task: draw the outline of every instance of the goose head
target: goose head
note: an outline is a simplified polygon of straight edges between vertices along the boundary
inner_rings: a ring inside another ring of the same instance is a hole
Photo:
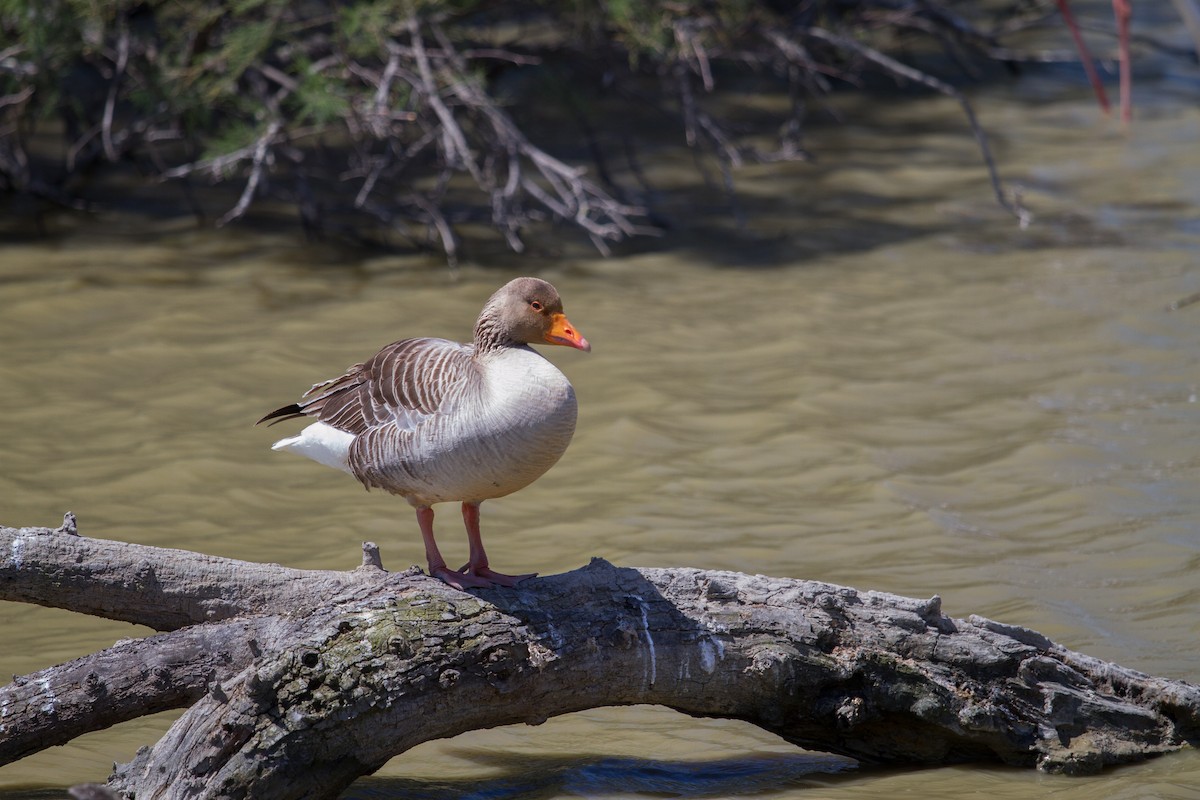
[[[549,282],[536,278],[525,277],[512,280],[493,294],[486,303],[475,326],[475,343],[478,349],[484,351],[514,344],[545,344],[566,346],[589,352],[592,346],[573,326],[564,313],[561,299],[557,291]]]

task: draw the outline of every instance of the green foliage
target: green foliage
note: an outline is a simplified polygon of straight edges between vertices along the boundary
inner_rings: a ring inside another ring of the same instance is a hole
[[[350,57],[357,58],[369,57],[384,52],[386,39],[395,33],[395,28],[404,20],[397,12],[396,3],[391,0],[374,0],[370,2],[348,4],[339,9],[339,24],[337,33],[340,43]]]
[[[88,44],[83,38],[80,21],[74,17],[69,3],[62,0],[40,3],[23,0],[0,0],[0,43],[14,43],[19,49],[23,67],[16,71],[0,70],[0,94],[13,94],[27,87],[56,105],[59,99],[59,85],[53,76],[60,74],[68,68],[75,53],[87,48]],[[34,104],[33,110],[45,113],[45,108]]]
[[[351,93],[344,83],[328,73],[318,71],[314,65],[305,59],[298,59],[297,64],[299,75],[299,81],[294,92],[289,95],[286,107],[299,123],[323,126],[333,123],[350,112],[351,104],[349,97]]]
[[[247,22],[227,30],[223,42],[207,63],[216,67],[219,77],[210,87],[209,91],[213,98],[222,93],[222,89],[229,87],[239,80],[248,67],[255,63],[266,60],[268,46],[272,44],[276,29],[276,19],[264,19]]]
[[[253,144],[261,134],[260,126],[239,119],[217,129],[212,136],[205,141],[202,156],[206,160],[240,150]]]
[[[289,126],[326,126],[373,102],[373,87],[364,84],[361,71],[351,74],[344,67],[349,61],[378,72],[388,61],[390,42],[406,42],[409,17],[436,18],[448,32],[462,24],[467,36],[491,22],[533,13],[563,31],[562,46],[587,46],[587,41],[617,42],[634,68],[668,59],[678,48],[675,23],[693,13],[721,19],[718,28],[742,25],[762,7],[754,0],[734,0],[722,3],[625,0],[551,2],[539,0],[500,11],[482,0],[305,0],[148,0],[0,0],[0,42],[16,42],[21,69],[0,69],[0,93],[11,95],[32,88],[32,99],[18,109],[0,109],[5,116],[65,114],[87,126],[97,124],[115,70],[116,52],[127,45],[127,61],[117,87],[121,113],[176,127],[206,153],[245,146],[246,131],[260,128],[265,115],[283,115]],[[467,77],[482,84],[486,79],[485,64],[471,64]],[[407,98],[407,85],[396,85],[390,93],[395,102]],[[696,35],[711,36],[707,28]]]
[[[30,186],[23,138],[38,134],[41,121],[57,116],[68,156],[64,175],[90,162],[133,156],[174,178],[213,166],[200,160],[217,158],[224,176],[252,174],[251,190],[264,171],[319,155],[323,185],[351,195],[342,205],[366,209],[365,194],[376,191],[409,208],[371,202],[379,219],[394,227],[399,214],[437,231],[448,251],[453,246],[438,210],[454,172],[469,174],[487,200],[483,211],[512,242],[520,225],[550,217],[579,223],[595,241],[628,235],[627,209],[593,186],[586,204],[576,205],[584,190],[576,168],[548,166],[497,101],[495,85],[528,91],[531,81],[501,77],[541,60],[540,85],[564,84],[552,94],[579,111],[593,96],[579,81],[614,83],[642,96],[645,75],[666,76],[657,103],[680,116],[690,143],[730,163],[740,163],[744,149],[691,89],[697,79],[710,89],[733,71],[785,79],[797,95],[826,86],[826,74],[842,75],[847,54],[862,62],[859,44],[884,28],[932,33],[967,49],[983,40],[936,0],[898,6],[890,0],[815,0],[792,4],[761,0],[528,0],[499,4],[476,0],[0,0],[0,187]],[[539,169],[545,179],[507,189],[515,153],[524,153],[526,174]],[[439,188],[422,196],[413,193],[423,178]],[[781,158],[798,152],[791,132]],[[565,193],[557,200],[546,200],[545,185]],[[836,32],[836,38],[808,28],[819,25]],[[317,140],[336,147],[305,150]],[[799,118],[788,120],[787,131],[799,128]],[[418,38],[427,57],[416,59]],[[469,220],[478,210],[456,215]]]

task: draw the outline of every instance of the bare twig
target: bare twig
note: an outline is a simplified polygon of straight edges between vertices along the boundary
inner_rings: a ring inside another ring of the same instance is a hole
[[[108,90],[101,129],[104,152],[109,161],[114,162],[119,158],[113,143],[112,128],[114,112],[120,84],[128,63],[129,47],[129,32],[128,27],[122,15],[119,26],[120,31],[117,47],[117,59],[112,80]]]
[[[257,68],[264,76],[289,92],[295,92],[299,85],[297,81],[293,78],[272,65],[268,64],[262,64]]]
[[[19,105],[28,101],[34,95],[34,88],[31,86],[27,86],[22,89],[9,95],[0,96],[0,109],[12,105]]]
[[[494,207],[511,210],[517,187],[521,187],[559,218],[573,222],[585,230],[594,240],[618,240],[632,234],[634,228],[629,216],[641,213],[641,209],[623,205],[586,178],[583,168],[570,166],[551,156],[528,140],[513,121],[465,75],[466,64],[440,26],[431,25],[443,53],[450,55],[446,70],[454,69],[448,88],[465,107],[479,113],[486,119],[496,137],[497,147],[504,150],[503,160],[508,166],[506,179],[501,181],[492,168],[473,175],[480,186],[492,194]],[[548,193],[543,186],[519,169],[520,157],[528,159],[552,191]],[[499,226],[511,244],[515,241],[515,220],[510,220]]]
[[[683,60],[694,65],[695,71],[700,75],[706,92],[713,92],[714,82],[708,56],[697,32],[698,25],[696,20],[689,18],[678,20],[674,23],[673,28],[678,50]]]
[[[827,94],[832,88],[825,76],[826,74],[836,77],[843,78],[844,72],[816,61],[802,44],[786,36],[778,30],[769,30],[764,32],[765,39],[779,51],[787,61],[801,68],[803,72],[817,89]]]
[[[1173,0],[1173,4],[1185,27],[1194,46],[1193,56],[1200,57],[1200,3],[1196,0]]]
[[[391,165],[391,160],[390,156],[382,156],[374,159],[374,163],[367,175],[355,198],[354,202],[355,208],[361,208],[366,202],[379,178],[387,167]]]
[[[209,171],[214,178],[219,178],[228,170],[240,162],[253,156],[257,150],[258,140],[254,143],[222,155],[185,164],[163,171],[160,175],[160,180],[168,180],[183,177],[198,172]]]
[[[269,124],[267,129],[255,144],[254,155],[250,175],[237,204],[228,212],[216,221],[217,226],[222,227],[230,222],[239,218],[244,215],[250,204],[259,185],[265,169],[269,161],[270,148],[282,127],[282,122],[276,119]]]
[[[83,150],[95,137],[101,133],[102,124],[97,124],[86,131],[75,140],[68,149],[65,160],[66,166],[68,170],[74,171],[76,167],[78,157]]]
[[[482,59],[503,61],[522,66],[528,66],[541,64],[543,59],[537,56],[529,55],[496,48],[468,48],[460,50],[455,49],[456,54],[467,60]],[[388,49],[406,58],[415,59],[415,48],[392,42]],[[426,46],[425,51],[430,59],[446,60],[452,57],[446,50]]]
[[[1177,299],[1166,306],[1164,310],[1171,311],[1177,311],[1181,309],[1194,304],[1200,302],[1200,291],[1198,291]]]
[[[824,41],[835,46],[858,54],[896,76],[924,85],[956,100],[962,108],[978,144],[997,200],[1001,206],[1014,215],[1023,229],[1033,218],[1016,197],[1011,198],[1006,194],[992,155],[986,134],[976,117],[973,107],[964,95],[952,86],[937,78],[893,59],[862,43],[817,27],[812,27],[803,31],[804,35]]]
[[[482,182],[483,178],[467,143],[465,135],[452,114],[440,97],[440,91],[434,78],[428,56],[425,51],[420,31],[420,22],[415,15],[409,18],[407,25],[412,42],[414,56],[421,79],[420,87],[424,90],[426,101],[434,111],[441,123],[450,159],[461,164],[477,182]]]
[[[458,262],[458,255],[457,239],[451,227],[439,208],[425,197],[415,192],[408,199],[428,215],[428,222],[438,233],[448,265],[452,270],[457,268]]]
[[[377,137],[381,138],[386,135],[386,128],[381,125],[381,121],[385,119],[390,120],[390,116],[384,111],[387,107],[392,83],[395,78],[400,65],[400,55],[395,49],[389,53],[389,58],[383,73],[379,80],[374,97],[372,111],[371,123]]]
[[[4,64],[27,50],[27,45],[19,43],[0,50],[0,64]]]
[[[1112,4],[1117,25],[1118,37],[1119,78],[1121,119],[1123,124],[1128,125],[1132,117],[1132,87],[1130,41],[1130,20],[1132,12],[1130,0],[1113,0]]]
[[[39,73],[39,67],[35,62],[20,60],[16,57],[27,51],[27,47],[22,44],[15,44],[0,51],[0,72],[28,78],[35,76]]]

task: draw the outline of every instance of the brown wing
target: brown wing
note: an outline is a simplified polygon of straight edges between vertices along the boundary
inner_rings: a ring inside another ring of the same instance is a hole
[[[410,429],[432,414],[448,411],[456,402],[467,374],[474,368],[471,346],[436,338],[405,339],[388,345],[367,361],[353,366],[342,376],[314,385],[299,402],[278,409],[264,416],[259,422],[270,420],[275,422],[302,417],[311,417],[344,431],[357,435],[380,425],[395,423],[402,429]]]

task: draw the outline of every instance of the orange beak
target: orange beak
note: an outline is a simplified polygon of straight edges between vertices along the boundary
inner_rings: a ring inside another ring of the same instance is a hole
[[[577,332],[563,313],[555,313],[550,316],[551,326],[543,338],[547,344],[569,346],[587,352],[591,351],[591,345],[584,337]]]

